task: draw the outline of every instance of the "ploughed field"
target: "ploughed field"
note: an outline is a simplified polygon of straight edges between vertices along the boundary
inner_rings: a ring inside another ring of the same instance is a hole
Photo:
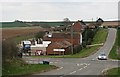
[[[7,39],[17,37],[25,36],[32,35],[40,31],[45,31],[47,30],[40,27],[23,27],[21,28],[1,28],[0,31],[2,31],[2,39]]]

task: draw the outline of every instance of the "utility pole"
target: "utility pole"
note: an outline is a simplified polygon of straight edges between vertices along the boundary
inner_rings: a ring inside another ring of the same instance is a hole
[[[72,42],[71,48],[71,52],[73,55],[73,25],[71,23],[71,44]]]

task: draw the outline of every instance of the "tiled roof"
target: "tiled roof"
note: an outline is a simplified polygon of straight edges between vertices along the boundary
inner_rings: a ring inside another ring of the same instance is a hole
[[[72,45],[71,43],[65,40],[66,41],[58,42],[53,42],[49,45],[52,45],[58,48],[66,48]]]
[[[71,33],[52,33],[52,37],[49,38],[48,36],[44,36],[43,39],[44,40],[57,39],[71,39]],[[80,38],[80,34],[78,33],[73,33],[73,39],[79,39]]]

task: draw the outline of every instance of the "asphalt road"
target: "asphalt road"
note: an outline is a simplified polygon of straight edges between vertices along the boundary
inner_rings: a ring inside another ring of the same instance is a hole
[[[108,55],[115,41],[116,36],[116,32],[117,30],[112,28],[110,29],[109,30],[108,36],[106,40],[106,41],[103,46],[104,47],[102,47],[94,54],[88,57],[80,59],[81,58],[49,58],[50,63],[51,65],[55,65],[59,67],[60,68],[51,71],[42,73],[34,74],[35,75],[57,75],[59,77],[64,77],[68,75],[101,75],[102,73],[103,72],[108,69],[115,67],[118,67],[119,65],[119,63],[120,61],[116,60],[110,60],[112,59],[104,60],[98,60],[97,58],[101,51],[104,51],[108,57]],[[34,63],[38,63],[38,62],[42,61],[42,59],[38,59],[36,60],[35,58]],[[29,63],[33,63],[33,61],[28,61]],[[33,58],[28,58],[31,59]]]

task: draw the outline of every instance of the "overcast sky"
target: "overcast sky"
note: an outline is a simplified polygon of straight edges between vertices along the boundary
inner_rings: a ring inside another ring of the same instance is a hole
[[[95,20],[100,17],[101,18],[104,20],[109,20],[118,19],[118,0],[111,0],[107,1],[103,0],[16,0],[5,0],[1,1],[1,8],[0,6],[1,11],[0,12],[2,13],[1,16],[2,16],[1,21],[12,21],[16,20],[27,21],[63,21],[63,19],[67,17],[68,18],[71,20],[76,20],[74,21],[81,20]]]

